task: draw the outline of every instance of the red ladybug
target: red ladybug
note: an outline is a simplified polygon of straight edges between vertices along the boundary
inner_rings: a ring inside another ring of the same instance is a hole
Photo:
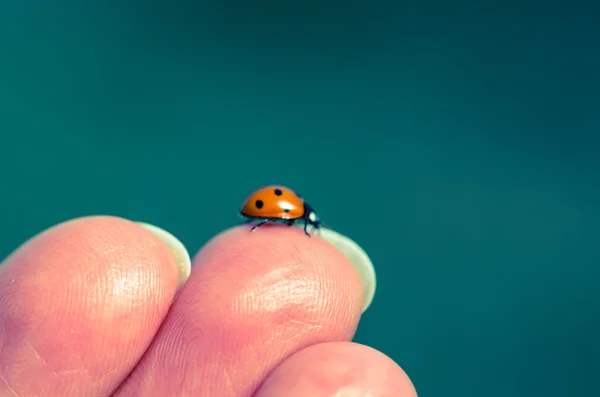
[[[313,209],[298,195],[291,189],[281,186],[274,185],[262,188],[256,191],[249,196],[244,203],[241,209],[241,215],[252,220],[258,219],[260,222],[253,226],[251,231],[269,222],[285,221],[290,226],[299,220],[304,221],[304,231],[306,235],[310,237],[310,235],[307,231],[307,226],[311,225],[317,229],[322,225]]]

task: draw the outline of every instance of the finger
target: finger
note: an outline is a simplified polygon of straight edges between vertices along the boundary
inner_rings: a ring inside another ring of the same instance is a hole
[[[346,342],[334,342],[315,345],[302,350],[286,360],[272,372],[261,386],[255,397],[303,397],[307,396],[316,397],[349,396],[389,397],[416,397],[416,392],[412,383],[406,374],[397,364],[384,354],[367,346]]]
[[[130,371],[146,349],[166,314],[177,288],[179,271],[178,264],[185,264],[185,248],[164,231],[160,237],[171,245],[164,243],[147,229],[126,220],[108,217],[90,217],[67,222],[47,230],[26,243],[7,259],[0,269],[0,396],[108,396]]]
[[[284,226],[275,225],[262,227],[252,234],[247,227],[235,228],[220,235],[203,248],[194,261],[194,272],[174,304],[157,337],[139,365],[116,395],[120,397],[153,396],[203,396],[238,397],[251,396],[267,374],[288,356],[305,347],[319,342],[351,340],[358,323],[363,303],[363,288],[359,274],[345,256],[324,240],[315,235],[309,239],[301,229]]]

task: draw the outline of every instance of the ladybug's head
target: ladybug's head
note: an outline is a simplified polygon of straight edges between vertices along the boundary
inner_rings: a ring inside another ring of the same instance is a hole
[[[322,223],[315,212],[311,209],[310,210],[308,214],[308,219],[311,225],[312,224],[315,228],[319,228],[320,227]]]

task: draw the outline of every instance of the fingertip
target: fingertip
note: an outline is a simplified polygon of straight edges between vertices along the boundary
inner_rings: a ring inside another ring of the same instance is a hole
[[[324,397],[343,395],[366,395],[376,397],[416,397],[417,393],[410,379],[401,367],[385,354],[367,346],[349,342],[332,342],[314,345],[301,350],[287,359],[273,371],[261,385],[255,396],[260,397],[274,397],[283,395],[291,397],[301,397],[305,396]]]
[[[227,250],[232,255],[236,253],[252,260],[261,260],[256,265],[256,271],[275,269],[280,269],[287,263],[293,262],[304,265],[305,269],[312,268],[313,275],[322,279],[342,280],[342,277],[350,287],[351,294],[345,297],[347,304],[353,306],[358,302],[359,313],[365,310],[365,293],[372,293],[370,288],[365,287],[363,276],[344,250],[340,248],[340,241],[346,237],[336,234],[337,241],[331,237],[335,232],[329,232],[326,238],[313,233],[310,237],[305,234],[302,228],[276,224],[267,224],[251,231],[251,226],[247,225],[235,226],[218,234],[203,247],[194,259],[192,263],[202,263],[205,259]],[[373,299],[371,294],[368,299]]]
[[[244,237],[253,238],[257,246],[268,244],[277,244],[277,238],[289,239],[290,244],[293,242],[308,249],[330,251],[331,247],[318,243],[312,246],[306,239],[325,241],[345,257],[346,264],[351,264],[353,269],[357,272],[362,282],[362,293],[363,299],[362,314],[371,306],[376,290],[376,273],[373,264],[364,249],[347,236],[328,228],[322,227],[307,236],[301,227],[291,227],[274,224],[267,224],[251,231],[251,226],[236,226],[226,230],[215,237],[221,239],[226,243],[228,238]],[[280,234],[287,229],[291,233]],[[343,261],[342,257],[338,255],[338,260]]]
[[[177,287],[177,266],[170,249],[146,229],[131,221],[113,216],[93,216],[66,221],[41,232],[13,252],[0,268],[0,344],[2,351],[0,358],[0,376],[4,378],[0,385],[0,394],[11,392],[21,395],[59,395],[67,389],[78,395],[109,395],[131,370],[150,343],[168,311]]]

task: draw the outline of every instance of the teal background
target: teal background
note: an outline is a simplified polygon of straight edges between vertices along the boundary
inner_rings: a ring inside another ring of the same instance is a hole
[[[334,228],[359,242],[373,259],[378,275],[378,292],[357,333],[356,340],[384,351],[407,370],[421,396],[534,396],[598,395],[600,315],[599,233],[600,27],[594,20],[598,10],[555,2],[449,2],[217,1],[22,1],[0,4],[0,256],[5,257],[24,240],[59,221],[90,214],[110,214],[153,223],[174,233],[195,253],[212,235],[240,221],[236,213],[243,199],[258,186],[277,182],[298,190]]]

